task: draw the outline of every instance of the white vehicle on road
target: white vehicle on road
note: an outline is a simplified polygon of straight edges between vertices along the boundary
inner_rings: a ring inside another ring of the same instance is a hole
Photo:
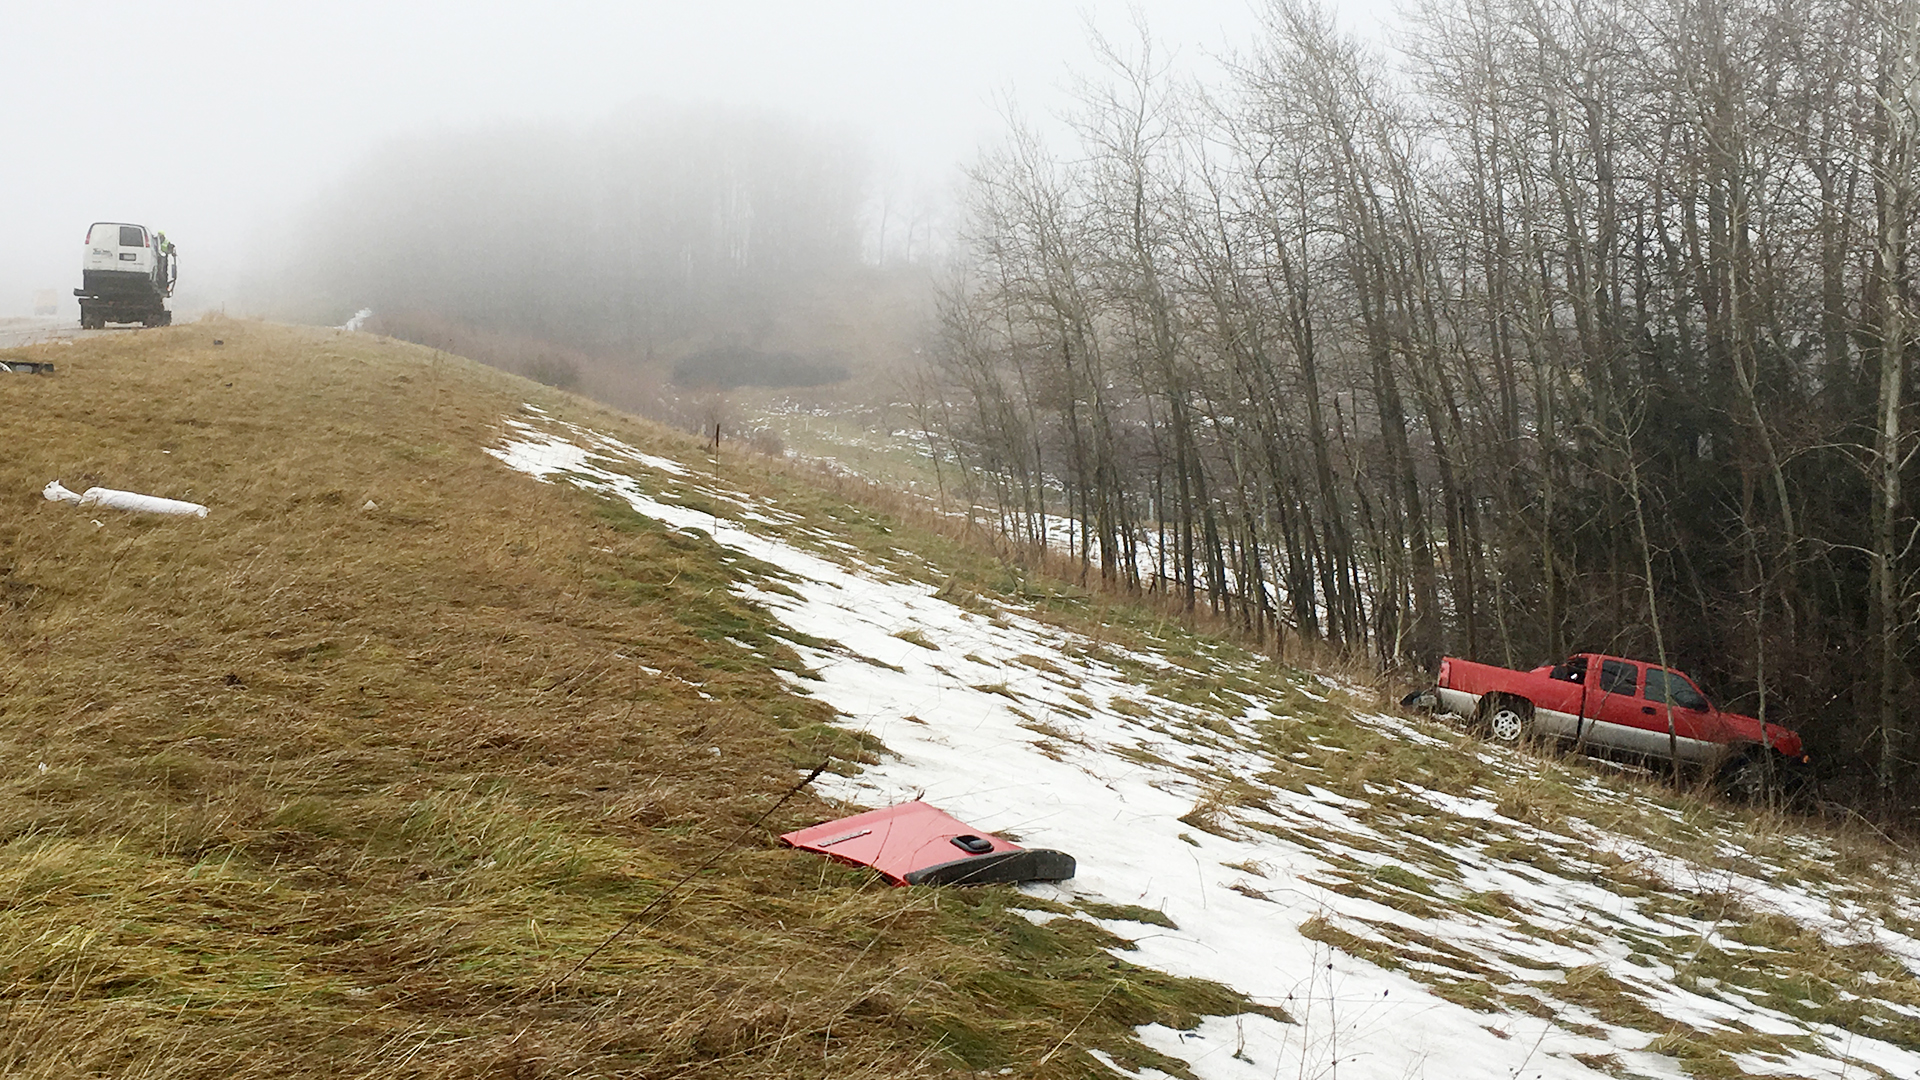
[[[147,326],[169,326],[172,317],[165,305],[177,279],[177,259],[173,245],[160,233],[153,233],[141,225],[101,221],[90,226],[83,254],[83,286],[74,292],[79,299],[82,328],[99,329],[110,323],[140,323]]]

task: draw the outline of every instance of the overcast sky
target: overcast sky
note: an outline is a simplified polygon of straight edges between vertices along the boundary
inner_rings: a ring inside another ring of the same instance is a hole
[[[0,0],[0,316],[27,313],[35,289],[58,289],[69,315],[85,229],[92,220],[127,220],[167,231],[182,251],[181,308],[216,305],[238,292],[253,244],[377,144],[413,133],[527,119],[591,120],[632,102],[710,101],[772,107],[846,128],[871,145],[878,172],[905,187],[936,184],[999,130],[998,103],[1010,95],[1031,113],[1057,106],[1070,71],[1086,64],[1085,20],[1125,37],[1132,7],[1192,67],[1244,46],[1257,23],[1253,0],[740,0],[522,0],[282,2]],[[1339,0],[1342,22],[1373,35],[1393,0]]]

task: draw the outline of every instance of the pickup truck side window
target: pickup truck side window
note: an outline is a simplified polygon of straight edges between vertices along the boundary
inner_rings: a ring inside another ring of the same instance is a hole
[[[1645,697],[1648,701],[1670,703],[1681,708],[1704,712],[1708,707],[1707,700],[1681,676],[1658,668],[1649,668],[1647,672]]]
[[[1604,693],[1635,696],[1638,686],[1638,669],[1636,665],[1624,661],[1608,659],[1602,662],[1599,688]]]

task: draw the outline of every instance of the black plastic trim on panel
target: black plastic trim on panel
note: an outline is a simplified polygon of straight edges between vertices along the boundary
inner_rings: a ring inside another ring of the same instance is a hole
[[[1074,876],[1077,861],[1070,855],[1049,849],[1020,849],[979,855],[921,868],[908,873],[903,880],[910,885],[965,885],[1065,880]]]

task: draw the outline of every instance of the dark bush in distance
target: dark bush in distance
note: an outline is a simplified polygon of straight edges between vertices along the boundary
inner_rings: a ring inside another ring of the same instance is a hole
[[[550,356],[543,353],[524,364],[522,373],[527,377],[551,387],[569,391],[577,391],[581,384],[581,368],[575,361],[564,356]]]
[[[731,389],[746,386],[777,388],[817,386],[843,381],[849,377],[850,371],[843,363],[829,359],[811,358],[791,353],[768,353],[742,347],[716,347],[684,358],[674,366],[673,382],[682,386],[721,389]]]

